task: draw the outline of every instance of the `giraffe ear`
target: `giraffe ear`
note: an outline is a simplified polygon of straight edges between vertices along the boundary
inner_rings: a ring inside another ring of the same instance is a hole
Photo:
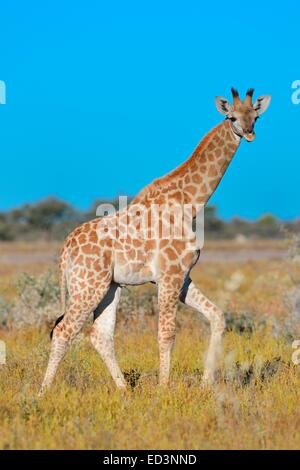
[[[267,96],[262,96],[258,98],[257,99],[253,105],[254,110],[256,111],[258,115],[260,115],[266,111],[269,105],[271,100],[271,96],[269,95],[265,95]]]
[[[223,115],[227,116],[230,114],[232,106],[231,108],[231,106],[227,99],[219,96],[218,95],[215,99],[215,102],[217,110]]]

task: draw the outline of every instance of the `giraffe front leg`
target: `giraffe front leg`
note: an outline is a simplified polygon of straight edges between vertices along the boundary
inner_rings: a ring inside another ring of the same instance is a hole
[[[222,352],[222,337],[226,325],[223,311],[215,305],[206,297],[202,293],[189,278],[185,281],[181,296],[181,300],[187,305],[194,308],[205,316],[210,323],[211,331],[211,335],[206,358],[203,378],[203,382],[208,383],[213,383],[215,378],[215,371]]]
[[[113,283],[108,292],[94,313],[95,320],[90,337],[91,342],[105,363],[117,387],[122,388],[126,388],[126,382],[116,359],[114,344],[114,335],[116,319],[116,314],[121,292],[121,287],[117,284]]]
[[[172,349],[174,344],[176,331],[176,317],[181,281],[179,278],[178,281],[167,278],[159,284],[159,313],[158,336],[160,358],[160,362],[159,385],[167,385],[169,380],[171,356]]]

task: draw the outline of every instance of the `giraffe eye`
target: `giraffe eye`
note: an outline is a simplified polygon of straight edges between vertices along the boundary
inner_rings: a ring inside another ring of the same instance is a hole
[[[233,122],[235,122],[237,119],[238,118],[232,117],[229,119]]]

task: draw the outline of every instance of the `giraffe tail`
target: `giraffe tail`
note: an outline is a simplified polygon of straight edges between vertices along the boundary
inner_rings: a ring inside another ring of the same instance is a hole
[[[55,320],[55,324],[50,333],[50,338],[51,340],[53,336],[53,332],[58,323],[63,319],[65,313],[66,303],[66,293],[67,289],[66,280],[65,266],[64,259],[64,253],[63,251],[60,266],[60,295],[61,307],[62,315],[58,317],[56,321]]]
[[[60,273],[60,292],[61,310],[63,315],[64,315],[66,307],[66,284],[66,275],[65,270],[63,266],[61,266]]]

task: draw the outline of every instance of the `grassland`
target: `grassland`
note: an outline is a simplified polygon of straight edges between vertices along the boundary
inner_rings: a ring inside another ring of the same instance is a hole
[[[300,447],[300,366],[293,365],[291,341],[293,335],[297,335],[297,324],[290,329],[293,308],[289,297],[299,278],[298,264],[286,257],[286,246],[269,242],[251,246],[238,246],[228,242],[207,245],[207,255],[195,269],[192,277],[205,293],[226,311],[233,327],[224,335],[224,359],[220,365],[218,382],[213,389],[202,389],[201,384],[204,357],[209,335],[208,324],[192,310],[181,307],[178,316],[178,332],[173,354],[171,382],[167,390],[157,386],[158,355],[156,340],[156,315],[134,312],[136,304],[132,304],[132,315],[121,313],[117,326],[116,347],[121,369],[125,371],[129,385],[126,393],[116,390],[104,366],[88,341],[89,325],[68,354],[59,370],[54,387],[39,401],[36,396],[47,362],[50,343],[48,327],[4,328],[0,331],[0,338],[5,341],[7,349],[7,364],[0,366],[0,448],[5,449],[270,449],[296,449]],[[58,246],[42,244],[38,246],[6,244],[0,246],[0,295],[7,301],[16,300],[15,281],[22,270],[37,275],[54,265]],[[243,330],[237,320],[242,317],[250,322],[250,327]],[[251,257],[252,250],[260,252],[261,256]],[[137,296],[145,290],[135,289]]]

